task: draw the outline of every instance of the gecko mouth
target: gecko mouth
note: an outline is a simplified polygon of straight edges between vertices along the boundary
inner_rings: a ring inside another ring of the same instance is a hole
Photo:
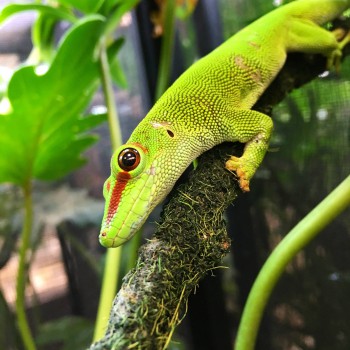
[[[126,242],[129,239],[123,239],[117,236],[113,237],[108,237],[106,231],[102,231],[99,236],[99,241],[102,246],[106,248],[118,247],[119,246]]]
[[[128,200],[123,200],[122,196],[129,180],[126,176],[122,177],[118,176],[115,184],[110,194],[109,203],[99,237],[100,244],[106,248],[117,247],[123,244],[133,237],[133,236],[146,220],[154,202],[154,197],[152,193],[152,187],[154,184],[155,174],[154,169],[152,166],[150,171],[139,178],[141,186],[133,191],[133,189],[127,189]]]
[[[108,238],[107,235],[106,231],[102,231],[99,236],[99,240],[100,244],[106,248],[114,246],[113,245],[113,238]]]

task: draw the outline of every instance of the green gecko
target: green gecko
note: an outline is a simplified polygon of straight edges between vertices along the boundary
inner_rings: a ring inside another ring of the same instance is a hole
[[[136,128],[127,143],[117,149],[111,158],[111,176],[106,180],[103,191],[106,202],[104,216],[99,240],[104,247],[117,247],[129,240],[142,225],[156,205],[161,202],[170,191],[179,177],[193,160],[212,147],[225,141],[246,143],[243,154],[240,158],[232,156],[226,163],[226,168],[237,173],[242,191],[249,191],[249,182],[262,161],[267,150],[273,127],[272,119],[266,115],[250,109],[270,84],[284,64],[288,52],[295,51],[322,54],[328,58],[329,67],[338,65],[342,48],[348,42],[348,38],[338,42],[340,33],[328,31],[319,26],[337,17],[350,7],[350,0],[297,0],[278,8],[249,25],[185,71],[163,95]]]

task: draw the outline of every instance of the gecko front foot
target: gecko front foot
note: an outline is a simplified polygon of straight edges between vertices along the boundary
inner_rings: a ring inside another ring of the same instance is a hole
[[[243,192],[247,192],[250,191],[249,184],[249,179],[247,170],[245,168],[244,160],[240,157],[231,156],[229,160],[226,162],[225,167],[230,171],[235,171],[239,179],[239,185]]]
[[[338,48],[333,51],[329,56],[327,60],[327,69],[332,69],[334,68],[337,73],[340,71],[342,55],[342,51],[347,44],[349,44],[350,40],[350,32],[345,32],[344,29],[340,28],[338,29],[337,29],[332,32],[338,41],[339,42],[338,47]]]

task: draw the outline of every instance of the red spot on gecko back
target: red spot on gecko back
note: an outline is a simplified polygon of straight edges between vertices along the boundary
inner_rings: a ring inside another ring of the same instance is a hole
[[[125,172],[122,172],[118,173],[116,182],[113,188],[112,195],[111,193],[110,199],[107,216],[106,221],[106,225],[109,225],[118,208],[121,198],[123,192],[128,182],[131,177],[129,173]]]

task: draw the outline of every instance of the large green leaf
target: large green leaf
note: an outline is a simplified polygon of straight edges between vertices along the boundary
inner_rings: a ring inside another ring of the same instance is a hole
[[[0,115],[0,182],[10,182],[23,185],[33,178],[47,180],[59,178],[81,165],[84,161],[80,153],[95,141],[95,137],[80,132],[90,126],[96,125],[96,118],[85,119],[80,116],[89,102],[98,85],[99,65],[94,56],[104,25],[103,17],[91,16],[80,21],[69,30],[63,39],[56,56],[47,72],[42,75],[37,75],[33,66],[23,67],[14,73],[8,87],[8,96],[13,110],[8,115]]]

